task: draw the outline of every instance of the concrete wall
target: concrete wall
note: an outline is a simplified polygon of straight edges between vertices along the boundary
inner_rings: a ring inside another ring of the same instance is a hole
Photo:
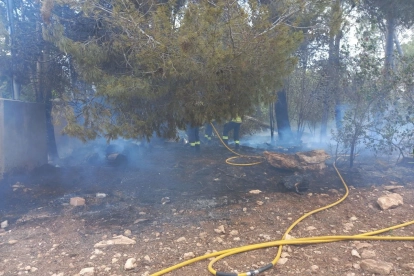
[[[45,108],[43,104],[31,103],[4,99],[0,99],[0,178],[3,173],[23,169],[30,169],[47,163],[48,159],[47,154],[46,129],[45,116]]]

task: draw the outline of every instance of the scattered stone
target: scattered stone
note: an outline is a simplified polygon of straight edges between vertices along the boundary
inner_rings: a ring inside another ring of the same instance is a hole
[[[339,262],[339,259],[335,257],[333,257],[332,260],[336,262]]]
[[[124,270],[131,270],[135,268],[136,266],[137,268],[136,259],[134,258],[129,258],[126,262],[124,266]]]
[[[164,197],[161,199],[161,203],[164,205],[168,203],[170,203],[170,201],[171,201],[169,197]]]
[[[80,197],[72,197],[74,198],[70,198],[70,205],[75,206],[81,206],[85,205],[85,199]]]
[[[263,191],[257,190],[250,190],[249,193],[252,194],[259,194]]]
[[[371,248],[372,246],[372,244],[364,242],[362,243],[355,244],[355,245],[358,250],[364,248]]]
[[[231,230],[229,234],[233,236],[235,236],[239,234],[238,230],[232,230],[232,232]]]
[[[318,271],[319,267],[316,265],[312,265],[311,268],[312,271],[314,272]]]
[[[278,265],[284,265],[288,260],[288,258],[280,258],[277,262]]]
[[[15,244],[19,241],[15,240],[10,240],[7,242],[11,245]]]
[[[383,275],[388,275],[391,271],[393,268],[393,264],[391,263],[386,262],[382,261],[378,261],[373,259],[366,259],[361,261],[360,265],[362,269],[367,271],[371,273],[375,273]]]
[[[143,222],[148,221],[148,219],[138,219],[134,221],[134,224],[137,224]]]
[[[404,186],[398,185],[391,185],[389,186],[384,186],[384,189],[391,192],[394,192],[395,190],[404,188]]]
[[[149,263],[151,262],[151,258],[147,255],[145,255],[144,258],[145,261]]]
[[[181,237],[177,239],[176,242],[185,242],[186,240],[186,238],[185,237]]]
[[[240,241],[241,240],[240,237],[236,237],[232,240],[236,241]]]
[[[87,268],[83,268],[79,273],[79,275],[86,276],[94,276],[95,274],[95,268],[93,267],[89,267]],[[63,273],[62,274],[63,276]]]
[[[219,234],[222,233],[224,234],[225,232],[225,230],[223,225],[221,225],[216,229],[214,229],[215,232]]]
[[[195,257],[195,254],[192,252],[186,252],[188,253],[184,253],[183,258],[186,259],[190,259]]]
[[[38,268],[34,267],[31,267],[30,272],[35,272],[39,269]]]
[[[3,229],[8,227],[8,221],[6,220],[2,222],[1,221],[0,228]]]
[[[354,224],[350,222],[346,223],[343,224],[345,230],[347,231],[351,230],[354,226]]]
[[[361,258],[361,257],[357,250],[353,249],[351,252],[351,255],[356,257]]]
[[[107,195],[104,193],[96,193],[96,197],[99,198],[105,198]]]
[[[290,257],[290,254],[286,252],[284,252],[281,254],[281,258],[285,258]]]
[[[355,216],[353,216],[349,219],[352,221],[356,221],[357,219],[357,217]]]
[[[402,196],[396,193],[392,193],[392,194],[385,195],[377,199],[377,202],[382,210],[386,210],[391,208],[395,208],[401,205],[403,205],[403,200]]]
[[[121,235],[113,237],[111,240],[105,240],[98,243],[93,246],[96,248],[102,248],[113,245],[129,245],[136,244],[136,241],[132,239],[126,237],[122,235]]]
[[[262,201],[256,201],[256,204],[260,206],[264,204],[264,202]]]
[[[311,231],[316,230],[316,227],[312,226],[308,226],[306,229],[307,231]]]
[[[131,230],[127,229],[124,231],[124,234],[126,237],[131,236],[132,233]]]
[[[359,269],[358,270],[361,268],[360,265],[361,264],[355,263],[351,266],[355,269]]]
[[[365,249],[361,254],[361,257],[364,259],[371,259],[375,257],[376,257],[376,255],[375,251],[371,250],[369,250]]]

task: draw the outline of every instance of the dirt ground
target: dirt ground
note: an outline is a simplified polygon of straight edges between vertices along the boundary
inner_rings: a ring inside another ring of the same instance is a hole
[[[180,143],[165,143],[141,149],[136,160],[125,168],[82,162],[67,162],[59,167],[43,166],[30,173],[8,176],[0,182],[0,223],[7,220],[8,226],[0,231],[0,276],[23,275],[55,276],[92,275],[149,275],[190,258],[210,252],[280,239],[288,227],[303,214],[336,201],[344,194],[344,187],[329,161],[327,169],[310,177],[308,190],[301,194],[286,189],[280,182],[294,172],[275,169],[265,162],[254,166],[229,166],[224,161],[234,155],[218,145],[203,146],[199,155]],[[397,166],[389,160],[372,157],[357,161],[352,170],[344,163],[337,164],[350,189],[350,195],[343,203],[328,210],[317,213],[297,225],[290,233],[295,238],[326,235],[351,235],[379,229],[414,220],[414,167]],[[355,256],[355,251],[363,255],[364,249],[371,259],[391,263],[393,267],[389,275],[414,275],[414,241],[343,241],[310,245],[284,246],[283,263],[260,275],[378,275],[360,267],[364,256]],[[226,272],[245,272],[270,263],[276,255],[277,248],[267,248],[232,256],[217,263],[215,269]],[[402,185],[396,192],[404,198],[404,204],[394,209],[382,211],[377,203],[377,198],[387,193],[385,185]],[[208,259],[166,274],[195,276],[212,275],[207,271]],[[112,245],[96,248],[96,244],[121,234],[135,241],[133,245]],[[414,225],[386,233],[392,236],[414,236]],[[69,199],[76,196],[86,198],[85,206],[70,206]],[[250,155],[261,155],[262,150],[242,148],[240,152]],[[137,266],[125,271],[124,265],[129,258],[134,258]],[[81,273],[82,269],[92,267],[95,274]],[[97,198],[96,193],[104,193],[107,197]],[[261,190],[260,194],[251,194],[251,190]]]

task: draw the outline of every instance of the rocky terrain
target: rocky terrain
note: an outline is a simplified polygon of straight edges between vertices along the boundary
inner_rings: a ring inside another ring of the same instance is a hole
[[[224,160],[232,155],[225,148],[215,145],[204,147],[199,155],[181,144],[169,143],[141,151],[134,163],[121,167],[86,163],[64,164],[59,167],[44,166],[29,173],[11,175],[0,181],[0,276],[23,275],[55,276],[96,275],[148,275],[186,260],[209,253],[226,249],[281,239],[287,228],[303,214],[336,201],[343,196],[345,189],[332,166],[332,160],[327,160],[327,167],[319,172],[303,176],[307,183],[307,190],[300,193],[285,187],[284,180],[291,179],[294,172],[275,168],[266,162],[253,166],[228,166]],[[359,159],[353,169],[348,168],[346,163],[338,163],[339,169],[350,189],[349,197],[339,205],[315,214],[299,223],[289,234],[295,238],[332,235],[354,235],[372,231],[414,220],[414,167],[398,166],[393,161],[373,158]],[[260,275],[414,275],[414,241],[360,241],[352,240],[329,243],[284,246],[282,255],[276,267]],[[215,270],[229,272],[244,272],[261,267],[272,261],[278,250],[274,247],[247,252],[226,258],[214,265]],[[212,275],[207,271],[208,260],[203,260],[165,275]],[[414,225],[382,233],[387,236],[414,236]],[[251,155],[260,155],[262,151],[243,148],[242,152]]]

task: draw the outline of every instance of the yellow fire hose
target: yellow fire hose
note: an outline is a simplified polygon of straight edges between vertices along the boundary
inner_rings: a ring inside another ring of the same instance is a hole
[[[205,259],[214,258],[208,265],[208,269],[211,274],[218,276],[253,276],[274,267],[280,258],[282,251],[283,245],[290,245],[311,244],[326,243],[347,240],[371,240],[394,241],[414,241],[414,236],[403,237],[389,236],[373,236],[383,233],[413,224],[414,224],[414,220],[397,225],[375,231],[365,233],[356,235],[346,236],[325,236],[301,238],[287,240],[285,239],[289,232],[300,222],[311,215],[339,204],[346,199],[349,193],[349,190],[347,185],[336,166],[335,161],[333,165],[346,191],[343,197],[335,202],[314,210],[305,214],[294,222],[286,231],[280,240],[265,243],[255,244],[224,250],[201,256],[188,260],[150,275],[153,276],[159,276],[183,267]],[[277,254],[273,260],[269,264],[257,269],[242,273],[232,273],[216,271],[213,266],[216,262],[226,257],[244,252],[276,246],[279,246]],[[222,142],[233,154],[237,154],[237,157],[233,157],[226,160],[226,163],[233,165],[240,165],[245,166],[258,164],[263,161],[247,164],[236,164],[228,161],[238,157],[245,157],[252,158],[252,157],[239,154],[233,151],[226,145]],[[220,137],[216,130],[213,125],[213,128],[218,136]],[[253,157],[254,158],[263,158],[261,157]]]

